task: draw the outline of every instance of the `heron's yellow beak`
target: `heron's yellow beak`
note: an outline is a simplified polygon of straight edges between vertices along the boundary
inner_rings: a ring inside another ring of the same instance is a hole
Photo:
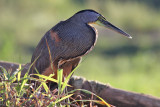
[[[99,16],[98,20],[95,22],[97,24],[105,27],[112,30],[117,32],[131,39],[133,38],[128,34],[117,27],[113,25],[109,22],[102,16]]]

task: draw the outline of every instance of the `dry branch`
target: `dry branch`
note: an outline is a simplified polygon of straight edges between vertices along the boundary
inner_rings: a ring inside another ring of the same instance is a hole
[[[72,90],[73,89],[85,89],[91,91],[97,95],[101,97],[109,103],[115,106],[120,107],[160,107],[160,98],[155,97],[147,95],[137,93],[126,91],[119,89],[114,88],[108,85],[103,84],[95,81],[89,81],[83,78],[77,77],[72,77],[70,80],[69,84],[73,86]],[[6,70],[10,70],[15,71],[19,66],[19,64],[6,62],[0,61],[0,66],[4,67]],[[22,68],[23,66],[24,68],[22,72],[22,76],[24,75],[28,68],[30,64],[25,64],[27,65],[22,64]],[[91,98],[91,96],[81,92],[77,92],[84,94],[86,99]],[[2,72],[0,68],[0,73]],[[96,99],[95,97],[94,99]]]

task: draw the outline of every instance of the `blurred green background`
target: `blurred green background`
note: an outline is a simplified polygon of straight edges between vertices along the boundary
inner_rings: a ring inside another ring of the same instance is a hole
[[[158,0],[92,0],[40,0],[36,1],[30,0],[0,0],[0,60],[8,61],[12,62],[25,63],[30,62],[31,56],[34,49],[40,40],[43,35],[53,26],[60,21],[68,18],[78,11],[84,9],[93,9],[105,16],[108,21],[124,30],[130,34],[134,39],[129,39],[122,36],[114,32],[104,28],[98,26],[94,26],[99,30],[99,37],[96,45],[92,52],[83,58],[83,60],[80,66],[76,71],[75,75],[82,76],[90,80],[96,80],[107,84],[108,83],[114,87],[137,92],[142,93],[149,94],[160,97],[160,30],[160,1]]]

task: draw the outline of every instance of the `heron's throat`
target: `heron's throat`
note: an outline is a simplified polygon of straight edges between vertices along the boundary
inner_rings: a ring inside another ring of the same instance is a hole
[[[94,31],[96,35],[97,36],[98,36],[98,32],[97,29],[92,25],[96,23],[95,22],[91,22],[87,24],[89,25],[87,26],[90,26]]]
[[[93,45],[94,47],[97,41],[98,35],[98,30],[93,26],[94,22],[90,23],[88,23],[88,27],[89,26],[94,30],[95,34],[95,40]],[[93,47],[92,46],[92,48],[93,48]]]

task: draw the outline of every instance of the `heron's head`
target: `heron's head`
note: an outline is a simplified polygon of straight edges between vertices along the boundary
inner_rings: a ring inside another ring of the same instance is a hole
[[[84,10],[77,12],[72,18],[72,20],[76,21],[78,23],[87,23],[87,24],[91,23],[95,24],[94,23],[105,27],[112,30],[117,32],[129,38],[133,38],[131,36],[117,27],[113,25],[105,19],[102,15],[97,12],[93,10]]]

